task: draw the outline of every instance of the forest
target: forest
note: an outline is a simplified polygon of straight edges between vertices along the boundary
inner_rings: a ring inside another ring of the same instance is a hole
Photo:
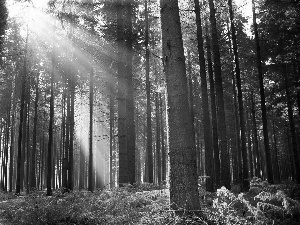
[[[66,0],[0,0],[0,224],[233,224],[300,224],[300,0]]]

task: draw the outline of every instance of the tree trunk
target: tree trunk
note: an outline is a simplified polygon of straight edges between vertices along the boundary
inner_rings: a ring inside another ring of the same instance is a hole
[[[207,33],[206,38],[207,57],[208,71],[210,87],[211,110],[212,124],[212,137],[213,143],[214,159],[215,185],[216,187],[220,187],[220,158],[218,142],[218,138],[217,119],[216,100],[215,99],[215,87],[214,83],[213,71],[211,55],[211,51],[210,40],[208,35]]]
[[[52,176],[55,174],[52,174],[52,153],[53,137],[53,133],[54,113],[54,70],[55,66],[56,66],[54,58],[55,56],[55,51],[53,48],[52,63],[52,71],[51,75],[50,98],[50,109],[49,128],[48,133],[49,137],[48,141],[47,166],[47,196],[52,196],[52,190],[51,186]]]
[[[210,14],[211,31],[213,47],[213,53],[215,77],[216,97],[216,103],[218,107],[217,113],[218,121],[218,132],[219,138],[220,144],[219,142],[219,147],[221,154],[221,186],[225,186],[228,189],[230,189],[231,178],[230,171],[230,164],[228,151],[227,146],[227,134],[226,129],[225,112],[223,92],[222,74],[221,69],[220,52],[218,40],[217,29],[215,14],[215,9],[213,0],[209,0]]]
[[[114,87],[112,87],[110,93],[109,105],[110,117],[110,188],[112,188],[115,186],[114,173],[114,164],[113,166],[114,158],[113,154],[114,152],[114,116],[115,112],[114,107],[115,101],[114,103],[115,95]]]
[[[75,98],[75,78],[70,78],[69,82],[70,88],[70,98],[71,96],[70,103],[70,131],[69,136],[70,140],[69,149],[69,159],[68,166],[69,170],[68,175],[68,189],[72,191],[73,190],[74,182],[74,162],[73,158],[74,152],[74,125],[75,127],[74,116]]]
[[[286,94],[288,111],[289,127],[291,135],[292,152],[292,156],[294,160],[294,170],[295,178],[297,183],[300,184],[300,162],[298,150],[297,146],[296,133],[294,118],[293,113],[293,105],[289,88],[289,82],[287,74],[288,72],[283,58],[282,63],[283,70],[282,72],[284,77],[285,85],[285,90]]]
[[[188,103],[188,95],[185,62],[183,45],[178,4],[178,0],[160,0],[161,13],[162,35],[163,53],[164,67],[166,75],[168,102],[169,107],[168,111],[169,115],[169,139],[170,175],[170,201],[171,207],[177,214],[181,214],[187,210],[195,212],[199,215],[203,216],[200,210],[197,176],[196,157],[196,152],[194,140],[194,135],[192,131],[192,121]]]
[[[255,176],[260,178],[261,176],[261,167],[259,150],[258,141],[257,127],[256,122],[256,117],[255,104],[254,99],[253,92],[251,92],[251,107],[252,123],[253,141],[253,151],[255,156],[254,159],[255,163],[256,161]]]
[[[162,175],[161,158],[161,139],[160,135],[161,131],[160,126],[161,126],[160,121],[160,109],[159,98],[159,94],[157,91],[155,94],[156,114],[156,148],[157,164],[156,166],[157,170],[157,174],[158,184],[160,184],[162,180]]]
[[[254,0],[252,0],[253,20],[256,47],[257,63],[258,74],[260,90],[261,104],[262,117],[263,127],[264,145],[266,157],[267,178],[269,183],[274,184],[271,156],[269,142],[268,132],[267,115],[265,100],[264,86],[263,81],[263,75],[261,57],[259,39],[258,34],[258,30],[256,20],[255,5]]]
[[[30,172],[31,176],[30,183],[30,187],[31,189],[35,189],[36,187],[36,157],[37,131],[38,112],[38,108],[39,92],[39,72],[37,72],[36,77],[36,85],[34,107],[34,113],[33,136],[33,143],[32,147],[31,164],[31,170]]]
[[[16,194],[20,194],[21,186],[23,181],[21,176],[22,170],[21,172],[22,162],[22,148],[23,128],[24,118],[25,98],[26,90],[27,70],[27,55],[28,35],[28,23],[27,26],[27,32],[25,50],[24,67],[22,73],[21,90],[20,109],[20,114],[19,119],[20,117],[19,128],[18,147],[17,166],[16,188]]]
[[[206,190],[212,192],[214,189],[214,162],[212,144],[212,138],[209,111],[208,94],[207,87],[206,72],[205,68],[206,68],[205,62],[204,49],[201,20],[199,0],[194,0],[195,6],[196,19],[197,31],[197,40],[199,57],[200,71],[201,85],[202,103],[203,123],[202,121],[203,127],[204,136],[205,152],[205,167],[206,175],[210,177],[206,181]]]
[[[147,182],[152,183],[153,183],[153,162],[152,137],[151,116],[151,87],[149,75],[150,71],[149,58],[150,58],[149,41],[149,33],[148,14],[148,10],[147,1],[149,0],[145,0],[145,43],[146,53],[145,57],[146,63],[145,62],[146,76],[146,83],[147,113],[147,155],[146,174]]]
[[[90,109],[90,118],[89,137],[89,160],[88,179],[88,190],[92,192],[94,191],[94,175],[93,156],[93,110],[94,92],[93,81],[94,79],[93,68],[91,65],[90,74],[90,97],[89,101]]]
[[[275,120],[274,111],[272,111],[272,120],[273,136],[274,142],[273,140],[274,146],[274,159],[272,165],[273,163],[274,179],[274,183],[279,184],[281,179],[280,178],[279,162],[278,157],[278,149],[277,144],[276,129]]]
[[[11,115],[12,113],[11,123],[11,127],[10,144],[10,159],[9,176],[9,192],[12,192],[13,184],[14,165],[14,160],[15,142],[15,127],[16,103],[16,83],[14,89],[12,96],[13,94],[12,101],[12,110]]]
[[[232,7],[232,0],[228,0],[229,11],[231,24],[231,31],[233,48],[235,61],[235,69],[237,85],[238,92],[239,114],[241,133],[241,145],[243,164],[243,188],[245,191],[249,190],[249,182],[248,177],[249,179],[248,159],[247,154],[246,137],[245,120],[244,111],[243,100],[241,84],[240,69],[238,53],[236,35],[235,27],[234,22],[234,17]]]
[[[162,164],[162,181],[166,181],[167,177],[166,176],[167,170],[166,166],[167,162],[167,157],[166,150],[164,142],[165,135],[164,134],[163,110],[163,106],[162,93],[159,93],[160,110],[160,120],[161,138],[161,146]]]
[[[126,73],[125,75],[126,67],[125,63],[126,61],[126,57],[125,50],[126,46],[124,34],[125,33],[124,24],[124,5],[122,4],[122,0],[118,0],[117,21],[117,34],[118,56],[118,78],[117,76],[118,84],[118,138],[119,144],[118,142],[119,148],[119,176],[118,180],[119,184],[127,183],[129,181],[128,177],[128,159],[127,140],[126,131],[127,133],[126,116],[126,98],[127,90]]]
[[[127,96],[126,103],[126,110],[127,140],[128,162],[128,180],[131,184],[135,183],[135,133],[134,110],[134,105],[133,80],[132,62],[133,56],[133,46],[132,48],[133,43],[132,22],[133,4],[133,0],[126,0],[125,3],[125,8],[127,14],[125,20],[126,44],[126,83],[127,91],[126,98]]]

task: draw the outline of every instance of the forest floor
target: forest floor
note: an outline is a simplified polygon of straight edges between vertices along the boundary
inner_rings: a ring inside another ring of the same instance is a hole
[[[30,194],[17,196],[12,193],[0,193],[0,224],[7,225],[18,224],[23,225],[56,224],[60,225],[67,224],[80,224],[84,225],[105,224],[194,224],[283,224],[293,225],[300,224],[300,187],[292,183],[288,183],[276,185],[270,185],[258,179],[254,179],[251,183],[250,191],[246,193],[234,193],[223,187],[212,193],[205,192],[200,186],[201,203],[203,212],[206,217],[205,221],[195,215],[190,215],[184,214],[178,217],[169,207],[169,191],[164,187],[148,184],[144,184],[137,186],[133,186],[108,190],[97,190],[93,193],[86,191],[76,191],[62,194],[60,190],[55,191],[52,196],[46,196],[44,191],[35,191]]]

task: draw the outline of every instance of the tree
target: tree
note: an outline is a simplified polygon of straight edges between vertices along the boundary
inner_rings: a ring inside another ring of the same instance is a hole
[[[126,70],[126,46],[124,34],[125,30],[124,25],[124,6],[122,0],[118,0],[117,7],[117,31],[118,65],[117,72],[118,92],[117,96],[118,100],[118,127],[119,161],[119,184],[128,183],[128,158],[127,141],[126,130],[127,132],[126,117],[126,107],[127,89],[126,74],[124,73]]]
[[[134,104],[133,81],[133,72],[132,68],[133,52],[133,35],[132,28],[133,0],[128,1],[128,0],[124,2],[127,15],[125,19],[126,37],[126,85],[127,89],[126,110],[126,116],[127,136],[127,140],[128,162],[128,180],[131,184],[135,183],[135,133],[134,110]]]
[[[31,160],[30,167],[31,165],[30,173],[31,177],[30,182],[30,187],[31,189],[36,188],[36,154],[37,136],[37,130],[38,114],[38,110],[39,92],[39,72],[37,72],[36,77],[36,86],[35,93],[34,110],[34,114],[33,141]]]
[[[169,124],[169,134],[170,178],[170,200],[171,208],[177,213],[182,213],[186,210],[197,211],[200,215],[200,206],[197,185],[196,152],[192,129],[192,121],[188,103],[188,95],[185,62],[183,45],[178,4],[178,0],[160,0],[161,14],[162,37],[163,57],[167,85]]]
[[[255,5],[254,0],[252,0],[253,21],[254,32],[255,36],[256,49],[257,65],[258,76],[259,82],[260,91],[261,103],[261,108],[263,127],[264,145],[266,157],[267,177],[269,183],[274,183],[273,177],[273,173],[271,157],[269,142],[269,136],[268,128],[267,113],[265,99],[264,85],[263,78],[262,62],[261,55],[258,31],[256,20]]]
[[[248,178],[249,176],[248,161],[246,143],[246,137],[245,120],[244,111],[243,100],[241,84],[240,70],[240,66],[238,52],[236,36],[236,32],[235,28],[233,11],[232,6],[232,0],[228,0],[229,12],[231,24],[232,46],[234,52],[235,70],[237,85],[238,92],[239,114],[240,125],[241,139],[241,147],[243,163],[243,188],[246,192],[249,188],[249,183]]]
[[[146,176],[147,180],[149,183],[153,183],[153,159],[152,140],[152,136],[151,115],[151,90],[150,77],[149,79],[150,73],[150,60],[149,39],[149,32],[148,11],[148,5],[147,0],[145,0],[145,44],[146,52],[145,56],[146,82],[146,86],[147,106],[147,157],[146,172]]]
[[[93,110],[94,100],[93,102],[94,96],[94,89],[93,85],[94,81],[94,75],[93,68],[91,65],[90,72],[90,96],[89,100],[90,108],[89,117],[90,115],[89,126],[89,156],[88,182],[88,190],[92,192],[94,191],[94,174],[93,155]]]
[[[206,42],[207,62],[210,87],[211,110],[212,131],[213,145],[214,157],[214,161],[215,183],[216,187],[219,187],[220,183],[220,163],[219,154],[218,137],[217,120],[217,116],[215,96],[215,87],[214,83],[215,83],[213,75],[213,69],[211,55],[211,50],[210,39],[207,33],[206,36]]]
[[[204,51],[204,45],[203,40],[202,29],[199,0],[194,0],[195,6],[196,19],[197,31],[197,38],[199,58],[200,68],[201,87],[202,97],[202,104],[203,120],[202,124],[203,124],[204,137],[205,147],[205,167],[206,175],[210,177],[207,181],[206,186],[208,191],[213,191],[214,187],[214,168],[213,164],[214,164],[212,144],[212,139],[210,119],[209,112],[208,93],[207,89],[206,70]]]
[[[50,89],[50,113],[49,126],[48,133],[49,137],[48,142],[47,161],[47,196],[52,196],[52,192],[51,183],[53,174],[52,173],[52,155],[53,137],[53,133],[54,113],[54,77],[55,59],[54,61],[55,53],[55,48],[53,45],[52,62],[52,68],[50,80],[51,84]]]
[[[219,144],[219,150],[221,154],[221,185],[226,187],[226,188],[230,189],[230,184],[231,180],[230,173],[230,169],[229,156],[227,146],[227,137],[226,128],[225,113],[223,88],[221,67],[220,50],[218,40],[218,35],[215,14],[214,0],[209,0],[210,15],[211,31],[213,58],[214,63],[215,81],[216,105],[217,105],[218,129],[218,135],[220,143]]]

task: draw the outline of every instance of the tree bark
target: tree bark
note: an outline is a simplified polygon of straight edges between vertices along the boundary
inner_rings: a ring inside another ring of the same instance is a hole
[[[92,192],[94,191],[94,175],[93,156],[93,110],[94,92],[93,88],[94,89],[93,85],[94,75],[93,68],[91,65],[90,72],[90,100],[89,98],[90,114],[89,112],[90,119],[89,124],[90,122],[89,131],[89,156],[88,183],[88,190]]]
[[[54,112],[54,73],[55,63],[54,56],[55,52],[53,49],[52,62],[52,71],[51,75],[50,98],[50,111],[49,126],[48,133],[49,137],[48,144],[47,165],[47,196],[52,196],[51,179],[52,181],[52,154],[53,136],[53,132]]]
[[[126,131],[127,133],[126,114],[126,107],[127,89],[126,74],[123,72],[126,72],[126,46],[124,32],[125,34],[124,23],[124,5],[122,0],[118,0],[117,21],[117,34],[118,56],[118,74],[117,78],[118,82],[118,92],[117,96],[118,100],[118,128],[119,162],[119,176],[118,180],[119,184],[127,183],[129,181],[128,170],[128,157],[127,142],[127,138]]]
[[[213,75],[213,71],[211,55],[211,49],[210,40],[208,34],[206,34],[206,39],[207,57],[208,71],[210,87],[211,110],[212,124],[212,139],[213,143],[214,159],[214,163],[215,181],[215,185],[216,187],[220,187],[220,158],[218,142],[218,137],[217,116],[216,102],[215,95],[215,83]]]
[[[258,138],[256,120],[255,102],[254,100],[253,91],[252,91],[250,96],[251,98],[251,109],[252,123],[253,141],[253,148],[254,156],[255,154],[254,160],[256,163],[255,172],[255,176],[260,178],[261,176],[261,167],[259,149],[258,142]]]
[[[249,189],[249,179],[248,181],[249,176],[248,159],[247,155],[246,136],[245,119],[243,101],[242,90],[241,85],[240,68],[239,61],[237,44],[235,27],[234,22],[234,17],[232,7],[232,0],[228,0],[229,11],[231,24],[231,31],[233,48],[235,65],[235,70],[237,85],[238,92],[239,114],[241,133],[241,147],[243,163],[243,189],[246,191],[250,190]]]
[[[149,31],[148,14],[148,10],[147,1],[149,0],[145,0],[145,43],[146,53],[145,57],[146,63],[145,61],[146,77],[146,88],[147,108],[147,155],[146,174],[147,182],[152,183],[153,183],[153,159],[152,140],[152,135],[151,114],[151,90],[150,77],[149,79],[150,73],[150,68],[149,61],[150,57],[149,42]]]
[[[200,207],[198,189],[196,159],[196,153],[194,137],[192,130],[192,121],[188,103],[188,95],[185,62],[179,12],[178,4],[178,0],[160,0],[161,13],[162,35],[164,69],[166,74],[167,85],[169,124],[169,139],[170,175],[170,200],[171,208],[178,214],[188,211],[192,211],[203,216],[200,211]]]
[[[126,82],[127,92],[126,97],[127,95],[126,104],[126,114],[127,136],[127,140],[128,162],[128,181],[132,184],[136,182],[135,175],[135,144],[136,140],[135,133],[134,108],[134,102],[133,79],[132,63],[133,57],[133,41],[132,24],[133,4],[132,0],[125,1],[126,16],[125,21],[126,43]]]
[[[300,162],[298,150],[297,145],[296,135],[296,131],[293,113],[293,105],[289,88],[289,82],[287,74],[288,72],[283,58],[282,62],[282,66],[283,70],[282,71],[284,78],[285,86],[285,90],[286,94],[288,111],[289,127],[291,135],[292,152],[292,156],[294,160],[294,170],[295,178],[297,183],[300,184]]]
[[[222,76],[220,56],[220,51],[219,47],[216,21],[215,14],[214,0],[209,0],[210,13],[211,33],[212,37],[214,66],[215,76],[216,98],[216,103],[218,107],[217,113],[218,121],[218,132],[220,144],[219,142],[219,148],[221,155],[221,186],[225,186],[228,189],[230,189],[231,178],[230,171],[230,164],[228,151],[227,146],[227,134],[226,129],[225,112],[223,92],[223,87]]]
[[[203,123],[202,121],[203,127],[204,136],[205,152],[205,167],[206,175],[210,178],[206,180],[206,190],[212,192],[214,189],[214,159],[212,145],[212,141],[211,126],[209,112],[208,93],[207,89],[206,70],[204,51],[203,37],[202,32],[202,24],[201,20],[199,0],[194,0],[195,6],[196,21],[197,29],[197,41],[199,57],[200,71],[201,85],[202,103]]]
[[[31,170],[30,172],[31,176],[30,183],[30,187],[31,189],[35,189],[36,187],[36,157],[37,131],[38,113],[38,109],[39,91],[39,72],[37,72],[36,77],[36,85],[35,94],[34,109],[34,113],[33,136],[33,143],[31,159]]]
[[[268,131],[267,117],[267,113],[265,101],[265,97],[263,79],[262,63],[261,59],[260,46],[259,41],[258,30],[256,20],[255,5],[254,0],[252,0],[253,21],[254,30],[256,47],[257,63],[258,76],[260,89],[261,105],[262,117],[263,127],[264,145],[266,157],[267,178],[269,183],[273,184],[274,182],[273,177],[273,173],[271,157],[269,142]]]

